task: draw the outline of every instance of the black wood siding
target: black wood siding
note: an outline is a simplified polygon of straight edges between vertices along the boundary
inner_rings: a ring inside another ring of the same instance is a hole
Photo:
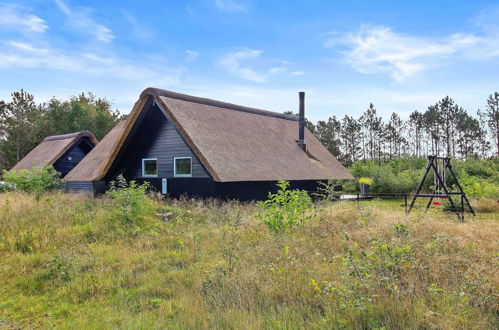
[[[94,194],[104,193],[106,186],[105,181],[72,181],[70,182],[65,182],[65,187],[64,187],[66,192],[86,192]]]
[[[61,173],[62,178],[69,173],[92,149],[94,145],[86,136],[78,141],[59,158],[53,165],[54,169]],[[71,157],[72,159],[68,161],[68,157]]]
[[[185,187],[184,181],[180,181],[177,179],[191,179],[194,185],[195,179],[205,178],[211,180],[210,176],[201,164],[175,127],[173,123],[169,121],[158,106],[151,104],[144,112],[146,113],[137,121],[137,125],[127,139],[121,152],[107,177],[108,181],[112,180],[120,174],[124,175],[126,179],[140,181],[149,181],[161,191],[161,178],[168,178],[168,187],[177,190],[176,184],[181,184]],[[174,157],[192,157],[192,177],[186,178],[174,178],[173,162]],[[142,158],[157,158],[158,170],[158,178],[142,177]]]
[[[207,198],[216,196],[215,191],[215,182],[210,178],[171,178],[167,180],[168,197],[178,198],[183,195],[191,197]],[[162,178],[148,178],[146,179],[140,178],[136,180],[138,183],[149,182],[151,188],[161,193],[162,185]]]
[[[277,181],[254,181],[252,182],[215,182],[215,193],[216,197],[224,199],[235,199],[248,201],[251,200],[264,200],[268,198],[269,192],[275,193],[278,189],[277,185]],[[289,189],[294,189],[305,190],[311,194],[318,191],[317,190],[321,181],[314,181],[308,180],[306,181],[290,181],[290,185]],[[322,181],[326,183],[328,181]]]
[[[65,191],[68,192],[85,192],[94,193],[94,187],[93,182],[89,181],[74,181],[70,182],[66,182],[65,185]]]

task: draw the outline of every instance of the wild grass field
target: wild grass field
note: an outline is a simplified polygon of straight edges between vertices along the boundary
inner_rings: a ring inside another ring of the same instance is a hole
[[[148,199],[145,203],[130,205],[111,196],[95,198],[80,194],[45,193],[37,197],[19,192],[10,192],[0,195],[0,328],[148,328],[297,329],[362,328],[411,329],[491,329],[499,327],[499,202],[494,200],[473,200],[478,216],[468,216],[464,223],[435,206],[425,215],[419,207],[407,218],[401,201],[329,202],[317,203],[308,221],[282,233],[273,233],[253,215],[259,210],[255,204],[193,200],[168,200]],[[165,222],[155,214],[172,212],[176,215]]]

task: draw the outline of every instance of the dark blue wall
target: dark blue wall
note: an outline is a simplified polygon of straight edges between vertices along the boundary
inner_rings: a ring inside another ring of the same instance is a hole
[[[103,193],[105,190],[105,182],[103,181],[73,181],[69,182],[65,182],[65,191],[68,192],[78,192],[99,193]]]
[[[58,159],[53,165],[56,170],[61,173],[62,178],[73,169],[94,147],[93,143],[86,137],[79,140]],[[71,161],[67,159],[71,156]]]
[[[158,106],[150,104],[148,108],[143,111],[143,116],[137,120],[136,126],[129,135],[126,140],[123,147],[106,178],[107,181],[111,181],[121,174],[128,180],[134,180],[139,182],[148,181],[160,191],[162,178],[168,178],[168,190],[173,193],[183,190],[195,190],[196,183],[200,183],[203,188],[199,191],[211,191],[212,188],[206,188],[207,183],[212,181],[210,176],[201,164],[175,127],[173,123],[169,121]],[[192,177],[174,177],[173,162],[174,157],[192,157]],[[158,170],[158,178],[142,177],[142,158],[157,158]]]
[[[215,193],[216,197],[226,199],[251,200],[264,200],[268,198],[269,191],[273,193],[277,191],[277,181],[254,181],[250,182],[215,182]],[[310,193],[316,192],[318,187],[319,187],[320,181],[290,181],[290,185],[289,189],[295,189],[304,190]]]

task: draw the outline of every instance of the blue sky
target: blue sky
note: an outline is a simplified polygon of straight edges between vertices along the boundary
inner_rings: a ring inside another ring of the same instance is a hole
[[[244,0],[138,1],[55,0],[0,1],[0,99],[9,99],[12,91],[23,88],[33,94],[41,102],[54,97],[63,98],[83,92],[89,92],[110,99],[121,112],[128,113],[142,90],[150,86],[276,111],[297,110],[297,91],[307,91],[307,116],[313,120],[325,119],[331,115],[360,115],[372,101],[384,117],[395,111],[405,118],[414,109],[423,110],[447,94],[471,112],[484,107],[487,95],[499,90],[499,3],[495,1],[270,1]]]

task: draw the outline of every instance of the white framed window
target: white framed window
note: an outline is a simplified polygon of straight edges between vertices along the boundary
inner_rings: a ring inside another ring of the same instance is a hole
[[[158,169],[157,158],[143,158],[142,161],[142,176],[145,177],[157,177],[158,175]]]
[[[190,157],[174,157],[174,176],[177,177],[191,177],[192,175],[192,158]]]

